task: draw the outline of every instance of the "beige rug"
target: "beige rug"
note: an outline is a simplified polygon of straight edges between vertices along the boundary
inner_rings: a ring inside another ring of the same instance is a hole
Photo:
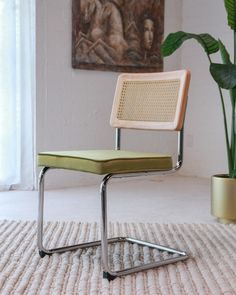
[[[100,258],[100,247],[93,249],[52,255],[40,259],[36,247],[36,222],[1,221],[0,226],[0,295],[45,294],[69,294],[92,294],[141,295],[150,294],[154,295],[161,294],[165,295],[172,294],[216,294],[236,294],[236,226],[210,225],[186,225],[134,224],[111,224],[110,235],[127,235],[185,250],[191,253],[191,258],[186,261],[116,279],[110,283],[102,278]],[[72,244],[76,241],[82,242],[88,240],[94,240],[99,238],[99,229],[97,224],[64,223],[52,222],[46,225],[46,244],[53,247],[67,243]],[[151,255],[147,249],[135,246],[117,245],[111,249],[112,253],[110,259],[113,266],[118,269],[124,265],[129,266],[134,258],[137,265],[142,258],[148,262]],[[52,231],[55,234],[51,237]]]

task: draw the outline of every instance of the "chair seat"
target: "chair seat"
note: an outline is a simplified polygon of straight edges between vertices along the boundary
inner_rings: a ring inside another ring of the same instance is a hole
[[[113,173],[126,173],[150,171],[163,170],[170,170],[172,167],[172,160],[171,156],[154,153],[149,153],[114,150],[88,150],[84,151],[66,151],[48,152],[38,153],[38,166],[67,169],[88,172],[101,175]]]

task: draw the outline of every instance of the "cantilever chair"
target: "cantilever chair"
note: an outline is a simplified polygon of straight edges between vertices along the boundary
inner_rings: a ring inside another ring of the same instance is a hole
[[[43,166],[39,178],[39,205],[38,228],[38,247],[40,256],[50,255],[56,252],[59,253],[71,250],[87,248],[101,245],[103,270],[103,277],[110,280],[116,277],[187,259],[188,255],[186,252],[136,239],[131,237],[116,237],[108,239],[107,234],[107,185],[111,179],[115,178],[134,177],[152,174],[166,174],[175,172],[181,167],[183,158],[183,127],[187,100],[187,96],[190,79],[190,72],[185,70],[171,72],[140,74],[121,74],[118,79],[112,111],[110,125],[116,128],[116,142],[114,150],[61,151],[55,152],[43,152],[38,154],[38,165]],[[44,197],[44,182],[45,172],[52,168],[65,169],[104,175],[100,188],[101,200],[101,241],[95,241],[53,249],[46,249],[43,245],[43,219]],[[135,152],[122,150],[120,148],[120,132],[121,128],[155,130],[178,131],[178,157],[175,165],[173,165],[171,156],[154,153]],[[137,243],[138,245],[145,246],[170,253],[171,258],[125,269],[119,271],[111,270],[109,265],[108,252],[108,243],[120,243],[121,242]]]

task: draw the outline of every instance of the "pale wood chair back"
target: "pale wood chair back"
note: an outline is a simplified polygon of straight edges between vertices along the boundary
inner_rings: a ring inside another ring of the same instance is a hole
[[[190,77],[190,72],[187,70],[181,70],[177,71],[156,73],[134,74],[121,74],[118,78],[113,105],[110,123],[112,127],[121,128],[159,130],[181,130],[183,125],[185,115]]]

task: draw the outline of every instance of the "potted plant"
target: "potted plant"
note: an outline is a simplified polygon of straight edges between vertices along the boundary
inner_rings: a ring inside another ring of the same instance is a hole
[[[208,34],[196,34],[180,31],[169,34],[162,44],[161,50],[164,57],[171,55],[174,52],[187,40],[192,39],[196,40],[203,48],[208,58],[210,65],[209,70],[218,87],[221,106],[222,106],[223,118],[228,164],[228,174],[216,175],[212,176],[211,189],[212,213],[221,223],[236,223],[236,112],[235,114],[236,108],[236,0],[224,0],[225,7],[228,18],[228,24],[234,33],[234,59],[232,62],[229,54],[223,43],[220,39],[217,40]],[[225,98],[222,89],[227,89],[231,103],[231,119],[230,123],[225,107]],[[222,63],[216,63],[212,62],[211,55],[216,53],[220,52]]]

